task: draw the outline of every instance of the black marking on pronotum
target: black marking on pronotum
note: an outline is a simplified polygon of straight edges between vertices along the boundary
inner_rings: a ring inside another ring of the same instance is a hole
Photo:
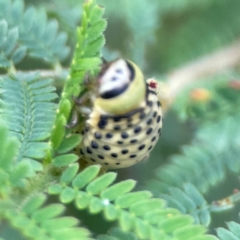
[[[123,72],[122,69],[116,69],[115,73],[116,72],[120,74],[124,73]]]
[[[126,84],[122,86],[123,87],[113,89],[109,91],[105,92],[100,95],[101,98],[106,99],[110,99],[118,96],[124,92],[129,86],[129,84]]]

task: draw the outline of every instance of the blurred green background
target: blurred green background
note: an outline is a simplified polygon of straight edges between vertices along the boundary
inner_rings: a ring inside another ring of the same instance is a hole
[[[146,77],[155,77],[162,81],[167,81],[169,73],[197,60],[202,57],[210,55],[240,40],[240,0],[197,0],[193,1],[185,0],[154,0],[150,1],[144,0],[121,0],[117,1],[105,0],[97,0],[99,4],[106,8],[106,18],[109,24],[105,33],[106,39],[106,45],[103,51],[103,57],[110,60],[120,57],[131,59],[143,69]],[[172,108],[168,109],[164,122],[162,135],[159,142],[152,152],[148,161],[142,162],[130,168],[118,170],[118,180],[129,179],[136,179],[139,183],[136,188],[143,189],[146,181],[154,177],[154,170],[161,165],[167,164],[169,157],[175,154],[179,154],[182,146],[190,143],[199,127],[206,121],[205,117],[209,111],[215,113],[207,119],[214,122],[219,116],[219,110],[215,105],[199,108],[198,102],[194,105],[189,102],[189,90],[177,98]],[[25,0],[27,6],[33,5],[46,9],[49,18],[57,19],[59,23],[59,29],[68,33],[69,37],[68,41],[73,53],[76,39],[75,31],[81,20],[82,0],[57,0],[47,1]],[[69,209],[69,213],[79,217],[94,233],[105,233],[113,223],[105,223],[101,215],[91,216],[85,211],[80,212],[71,205]],[[238,78],[238,67],[234,66],[229,69],[224,69],[215,75],[207,77],[203,84],[201,82],[191,88],[207,88],[211,94],[219,83],[218,76],[225,81]],[[211,191],[206,198],[210,201],[227,196],[233,189],[237,188],[239,184],[235,177],[229,175],[227,179]],[[213,227],[223,226],[225,221],[232,220],[238,220],[238,209],[233,211],[229,211],[219,217],[217,214],[213,216]],[[51,67],[41,62],[32,60],[19,65],[19,69],[51,69]],[[71,61],[71,55],[63,64],[63,68],[68,68]],[[62,81],[56,83],[60,93]],[[208,81],[214,80],[212,86],[208,87]]]

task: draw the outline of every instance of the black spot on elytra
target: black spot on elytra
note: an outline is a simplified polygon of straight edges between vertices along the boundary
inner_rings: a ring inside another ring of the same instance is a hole
[[[136,143],[137,141],[137,139],[133,139],[129,142],[132,143]]]
[[[140,145],[138,149],[141,150],[145,148],[145,144],[141,144],[143,145]]]
[[[118,125],[117,124],[114,128],[115,131],[116,129],[116,131],[121,129],[122,128]]]
[[[121,117],[113,117],[113,121],[115,122],[119,122],[121,119]]]
[[[139,117],[139,119],[142,119],[147,115],[143,112],[142,111]]]
[[[97,142],[93,141],[91,141],[91,147],[95,149],[97,149],[99,147]]]
[[[149,107],[152,107],[153,103],[152,101],[148,101],[147,104]]]
[[[161,119],[161,118],[160,114],[157,118],[157,123],[159,123]]]
[[[156,140],[156,136],[155,136],[150,140],[153,142]]]
[[[148,135],[152,132],[153,129],[151,127],[147,129],[149,130],[146,131],[147,136]]]
[[[153,117],[155,118],[157,116],[157,112],[155,111],[154,110]]]
[[[122,132],[121,135],[122,138],[125,139],[129,137],[128,133],[126,132]]]
[[[141,131],[141,127],[140,126],[137,126],[136,128],[135,126],[134,133],[139,133]]]
[[[134,158],[138,155],[135,154],[133,154],[129,156],[131,157],[129,158]]]
[[[148,119],[147,123],[149,126],[152,122],[152,118],[151,118],[149,119]]]
[[[161,128],[159,128],[158,133],[160,136],[161,134]]]
[[[107,138],[109,139],[113,137],[112,133],[107,133],[106,135],[106,139]]]
[[[92,150],[88,147],[87,148],[87,153],[92,154]]]
[[[116,153],[112,153],[111,156],[115,158],[119,157],[118,156]]]
[[[104,144],[103,149],[107,150],[107,151],[111,149],[109,145],[105,145]]]
[[[128,150],[127,149],[123,149],[122,152],[122,154],[127,154],[128,152]]]
[[[98,159],[99,158],[103,160],[104,158],[104,156],[100,155],[98,155]]]
[[[100,129],[104,129],[107,124],[107,119],[103,118],[99,120],[101,121],[98,122],[98,126]]]
[[[96,139],[101,139],[102,138],[102,134],[99,132],[95,132],[94,135]]]

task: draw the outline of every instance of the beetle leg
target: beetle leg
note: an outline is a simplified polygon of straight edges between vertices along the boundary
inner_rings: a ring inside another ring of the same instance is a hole
[[[77,111],[75,109],[72,113],[70,124],[69,122],[66,126],[66,128],[70,129],[76,127],[79,123],[79,115]]]

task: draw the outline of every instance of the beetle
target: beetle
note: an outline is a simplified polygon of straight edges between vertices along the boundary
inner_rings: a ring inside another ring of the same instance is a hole
[[[100,164],[108,169],[123,168],[131,166],[139,162],[144,159],[148,158],[150,152],[153,148],[158,140],[162,130],[162,110],[158,95],[158,82],[153,79],[144,80],[143,74],[137,65],[128,60],[118,59],[105,65],[100,72],[97,78],[97,83],[94,91],[90,91],[91,107],[89,108],[84,107],[82,103],[86,97],[76,99],[76,109],[78,108],[81,113],[87,114],[87,118],[82,132],[83,138],[79,146],[75,149],[75,153],[81,156],[84,160],[90,164]]]

